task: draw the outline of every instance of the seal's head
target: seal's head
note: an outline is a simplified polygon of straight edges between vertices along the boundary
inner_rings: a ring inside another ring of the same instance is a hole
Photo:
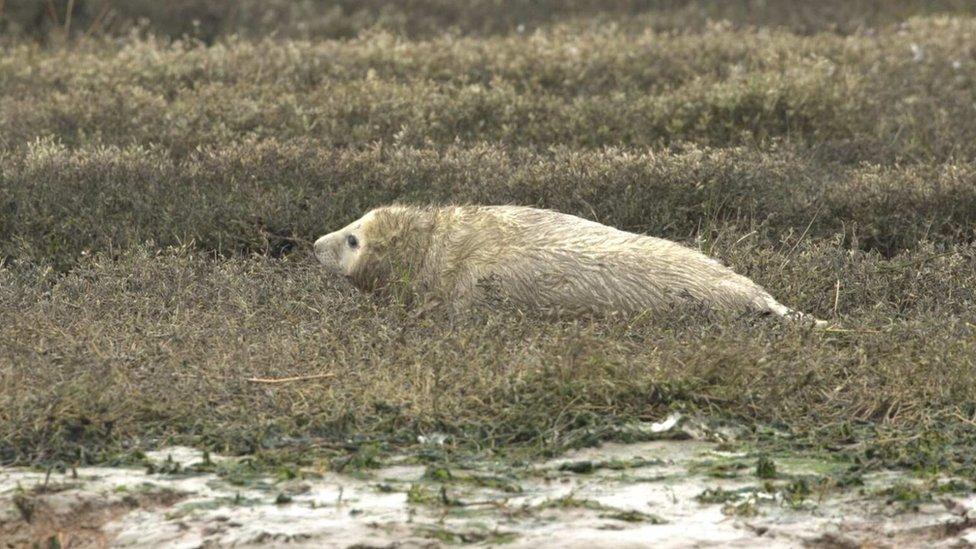
[[[319,262],[336,274],[346,277],[361,289],[370,290],[387,285],[391,279],[415,270],[426,254],[431,230],[433,214],[427,210],[394,205],[375,209],[343,228],[319,238],[314,245],[315,255]]]
[[[361,218],[343,228],[320,237],[314,244],[314,252],[317,260],[323,265],[336,274],[348,277],[352,276],[356,264],[367,245],[366,226],[375,215],[375,211],[371,211]]]

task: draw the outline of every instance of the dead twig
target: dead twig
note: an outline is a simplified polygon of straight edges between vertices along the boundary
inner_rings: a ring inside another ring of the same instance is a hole
[[[836,317],[839,304],[840,292],[841,286],[841,282],[838,278],[835,287],[835,292],[833,308],[833,313]]]
[[[84,33],[85,37],[93,36],[96,31],[98,31],[104,21],[110,12],[110,4],[105,4]]]
[[[793,254],[800,245],[821,212],[823,208],[821,205],[817,210],[804,230],[796,242],[787,254],[787,258],[780,267],[782,269],[786,267],[789,263]]]
[[[66,37],[70,35],[70,30],[74,8],[75,0],[68,0],[67,6],[65,12],[65,19],[63,29]]]
[[[61,25],[57,12],[52,0],[46,0],[45,5],[46,10],[49,18],[56,27]]]
[[[874,334],[887,333],[883,330],[861,329],[848,329],[831,326],[829,326],[819,331],[826,333],[847,333],[870,334]]]
[[[748,238],[758,233],[754,230],[748,233],[740,238],[729,248],[730,250]]]
[[[976,427],[976,417],[967,417],[958,412],[953,412],[953,416],[962,422],[972,426]],[[976,416],[976,414],[973,415]]]
[[[299,381],[304,381],[328,378],[335,376],[331,373],[326,373],[324,374],[318,374],[302,376],[298,376],[283,378],[247,378],[246,381],[255,383],[272,384],[278,384]]]

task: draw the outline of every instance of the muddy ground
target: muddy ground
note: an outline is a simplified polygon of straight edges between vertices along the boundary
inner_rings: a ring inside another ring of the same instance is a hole
[[[609,443],[572,452],[557,459],[524,463],[477,461],[425,464],[422,454],[373,460],[336,472],[312,467],[286,474],[251,470],[248,458],[214,456],[184,447],[173,447],[146,454],[143,467],[89,467],[56,472],[11,468],[0,470],[0,536],[7,545],[148,547],[255,546],[286,543],[292,547],[429,547],[464,544],[517,547],[558,546],[562,547],[813,546],[843,547],[966,546],[976,545],[976,496],[963,480],[884,470],[854,475],[850,464],[823,458],[756,455],[722,443],[691,440],[651,440],[632,444]],[[444,441],[434,436],[425,443],[434,448]]]

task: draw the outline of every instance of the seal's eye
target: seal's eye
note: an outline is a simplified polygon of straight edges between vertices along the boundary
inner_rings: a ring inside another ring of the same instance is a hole
[[[353,248],[357,248],[359,244],[357,238],[353,235],[351,234],[347,236],[346,240],[349,247]]]

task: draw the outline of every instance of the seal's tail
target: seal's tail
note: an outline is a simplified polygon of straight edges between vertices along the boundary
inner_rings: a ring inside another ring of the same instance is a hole
[[[819,319],[809,314],[794,310],[780,303],[766,293],[766,304],[770,311],[779,316],[785,319],[806,324],[811,324],[816,329],[820,330],[828,328],[832,325],[827,321]]]
[[[789,308],[787,313],[781,316],[785,319],[803,324],[812,325],[813,328],[817,330],[824,330],[832,325],[827,321],[819,319],[809,314],[803,313]]]

